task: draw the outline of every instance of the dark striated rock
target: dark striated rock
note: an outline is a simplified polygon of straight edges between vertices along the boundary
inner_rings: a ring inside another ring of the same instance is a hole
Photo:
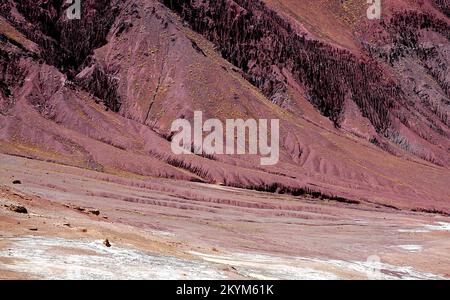
[[[114,7],[110,0],[87,0],[83,2],[81,13],[83,17],[79,20],[67,20],[65,14],[67,6],[64,1],[34,1],[30,0],[13,2],[9,0],[0,5],[2,9],[1,14],[19,29],[27,37],[43,48],[41,58],[49,64],[58,67],[69,79],[73,79],[84,66],[90,63],[89,57],[95,49],[106,43],[106,37],[119,11],[118,7]],[[116,112],[120,109],[120,100],[116,91],[116,84],[109,73],[102,70],[95,69],[89,80],[78,82],[81,86],[99,98],[103,100],[107,107]],[[11,12],[14,7],[26,18],[27,24],[20,19],[15,17]],[[10,92],[1,87],[9,83],[1,84],[2,80],[0,76],[0,90],[4,94],[10,94]],[[3,59],[0,51],[0,68],[3,60],[10,61],[15,59]],[[9,68],[20,70],[12,64]],[[45,104],[39,104],[41,108]]]
[[[11,211],[22,214],[26,214],[28,213],[27,209],[23,206],[10,205],[9,208]]]
[[[110,248],[111,246],[111,245],[108,239],[106,239],[103,243],[106,247]]]
[[[100,211],[98,210],[91,210],[88,212],[94,215],[99,216],[100,215]]]
[[[83,17],[79,20],[67,20],[65,13],[69,5],[63,0],[50,1],[40,0],[28,0],[18,1],[4,0],[0,6],[1,10],[0,14],[21,30],[24,35],[37,44],[41,46],[44,51],[42,58],[49,64],[56,66],[70,77],[74,76],[87,59],[93,50],[106,43],[106,37],[118,13],[118,9],[112,6],[111,0],[84,0],[81,13]],[[24,16],[26,20],[17,19],[12,12],[15,9]]]
[[[426,11],[395,11],[390,19],[381,21],[380,31],[391,37],[385,43],[381,34],[379,47],[367,43],[368,54],[357,55],[334,45],[315,40],[293,29],[292,23],[272,10],[261,0],[244,1],[240,0],[199,1],[161,0],[165,5],[180,15],[193,29],[214,43],[224,58],[242,70],[244,76],[275,103],[281,106],[289,96],[286,92],[290,75],[299,86],[305,87],[308,99],[322,114],[334,122],[336,127],[345,126],[346,112],[349,102],[354,102],[364,118],[368,119],[382,139],[375,145],[391,153],[395,153],[390,144],[394,143],[404,150],[437,165],[443,165],[447,159],[430,148],[430,143],[436,145],[442,137],[448,142],[450,138],[449,78],[448,59],[450,29],[448,22]],[[396,73],[405,74],[405,70],[390,71],[383,58],[392,66],[401,57],[407,57],[418,61],[424,70],[411,76],[421,78],[411,85],[409,78],[391,76]],[[440,86],[436,88],[423,84],[430,92],[418,89],[417,82],[427,80],[428,75]],[[448,40],[445,44],[430,46],[438,35]],[[419,108],[417,102],[424,103]]]
[[[434,0],[432,1],[435,6],[443,12],[446,16],[450,17],[450,1],[446,0]]]
[[[179,14],[191,25],[194,30],[202,34],[218,46],[224,58],[243,70],[247,79],[262,90],[268,97],[275,99],[286,91],[285,78],[277,73],[275,67],[282,70],[286,69],[293,74],[298,83],[306,85],[310,96],[310,100],[323,114],[331,119],[338,126],[346,97],[351,97],[379,132],[383,132],[390,126],[391,112],[395,106],[401,103],[402,92],[397,83],[384,78],[382,71],[375,61],[357,58],[348,51],[337,49],[318,41],[310,40],[296,33],[288,22],[280,17],[259,0],[241,1],[198,1],[164,0],[163,3]]]

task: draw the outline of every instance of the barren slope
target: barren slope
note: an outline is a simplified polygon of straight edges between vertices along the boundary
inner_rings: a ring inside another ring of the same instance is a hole
[[[449,278],[449,256],[450,218],[424,213],[400,212],[392,208],[321,201],[308,197],[296,197],[251,191],[205,184],[146,178],[134,179],[33,160],[1,155],[0,185],[0,278],[19,279],[27,278],[48,279],[318,279],[436,279]],[[19,206],[26,207],[27,213],[16,212]],[[22,184],[13,185],[11,181],[21,179]],[[112,247],[103,245],[106,238]]]
[[[364,96],[374,90],[375,96],[366,102],[344,97],[333,107],[334,99],[327,93],[335,88],[344,95],[336,76],[304,69],[297,71],[255,63],[252,74],[244,65],[245,56],[228,56],[223,47],[226,40],[213,39],[193,23],[189,26],[162,4],[156,1],[133,0],[123,1],[89,1],[83,7],[85,18],[80,21],[66,21],[62,7],[45,8],[42,1],[2,1],[1,51],[2,81],[0,128],[0,150],[4,153],[41,159],[124,176],[151,176],[203,182],[297,195],[308,193],[315,197],[364,203],[373,202],[409,210],[416,209],[449,213],[450,184],[448,128],[432,114],[429,121],[424,118],[428,113],[398,104],[399,110],[390,111],[376,103],[386,95],[396,100],[400,93],[392,88],[391,82],[397,82],[395,72],[399,67],[385,71],[383,63],[368,61],[340,48],[358,51],[364,47],[352,39],[351,28],[339,21],[342,37],[333,35],[332,24],[321,28],[314,23],[304,25],[313,38],[318,35],[325,43],[320,45],[306,37],[304,55],[319,54],[331,65],[342,66],[345,77],[338,78],[352,83],[352,69],[347,70],[347,58],[354,66],[363,68],[361,75],[372,73],[382,86],[370,86],[364,78],[347,88]],[[199,156],[174,156],[170,150],[170,124],[175,118],[184,117],[191,120],[195,110],[204,111],[204,118],[279,118],[281,122],[281,161],[277,166],[261,168],[258,157],[219,156],[212,159]],[[320,76],[330,84],[322,89],[302,73]],[[419,114],[416,125],[401,123],[398,112],[409,121],[409,114]],[[443,52],[449,47],[440,33],[436,38],[443,43]],[[372,114],[364,116],[360,107],[367,107]],[[322,104],[330,105],[330,114],[324,112]],[[401,147],[405,136],[410,147]],[[401,132],[398,145],[394,134]],[[290,7],[290,13],[295,15],[296,7]],[[429,126],[436,123],[441,130]],[[204,36],[193,32],[197,28]],[[234,40],[234,36],[227,36],[228,41]],[[218,25],[227,23],[217,19]],[[437,87],[432,92],[442,93]]]

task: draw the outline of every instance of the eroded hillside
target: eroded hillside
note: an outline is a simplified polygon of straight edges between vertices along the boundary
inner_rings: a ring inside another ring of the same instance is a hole
[[[327,199],[352,203],[372,202],[407,209],[418,209],[448,213],[449,172],[448,83],[448,21],[442,13],[426,17],[434,11],[424,11],[424,17],[413,12],[402,17],[394,16],[377,24],[384,32],[378,43],[358,42],[357,34],[344,36],[356,47],[347,48],[302,29],[301,18],[288,18],[259,1],[166,1],[135,0],[119,1],[84,1],[81,20],[68,20],[65,15],[65,5],[59,1],[19,1],[5,0],[1,2],[0,87],[0,150],[4,153],[55,162],[125,176],[145,178],[152,176],[211,183],[278,193],[308,194],[317,199]],[[192,119],[194,110],[202,110],[205,117],[230,118],[281,119],[281,157],[278,166],[261,167],[257,156],[175,156],[170,149],[170,123],[177,118]],[[417,35],[415,44],[403,44],[408,35]]]

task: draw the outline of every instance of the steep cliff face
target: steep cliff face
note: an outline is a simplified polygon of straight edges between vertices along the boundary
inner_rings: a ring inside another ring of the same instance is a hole
[[[433,0],[434,5],[442,11],[446,16],[450,17],[450,2],[447,0]]]
[[[21,54],[14,51],[8,51],[5,49],[0,49],[0,95],[2,100],[1,103],[4,110],[8,99],[9,99],[13,96],[12,92],[12,88],[16,85],[22,83],[24,78],[24,71],[19,66],[19,62]],[[0,35],[0,39],[3,43],[6,40],[6,36]]]
[[[0,109],[0,113],[5,114],[11,108],[14,103],[15,96],[15,89],[23,84],[27,71],[26,66],[22,61],[31,55],[25,47],[13,39],[2,33],[0,33]]]
[[[242,70],[249,81],[262,90],[265,95],[277,103],[289,101],[287,77],[292,77],[298,85],[305,86],[309,101],[325,116],[330,118],[337,127],[349,123],[346,108],[349,101],[356,103],[363,118],[367,118],[380,136],[373,135],[368,138],[386,150],[392,151],[388,143],[393,142],[404,149],[436,164],[447,164],[448,149],[450,140],[448,97],[448,77],[449,23],[428,13],[423,13],[413,10],[395,14],[387,21],[382,21],[382,34],[377,34],[378,42],[385,41],[375,47],[372,42],[364,43],[370,52],[359,55],[314,39],[295,29],[293,23],[285,20],[259,0],[245,1],[167,1],[162,2],[181,16],[191,27],[214,43],[222,56]],[[412,99],[410,87],[394,75],[397,70],[388,66],[385,62],[392,64],[400,58],[413,53],[439,87],[432,90],[435,95],[424,100]],[[430,46],[426,38],[420,42],[420,30],[432,32],[444,38],[442,46]],[[429,105],[416,108],[415,102],[423,102]],[[389,45],[387,54],[382,52],[386,45]],[[438,96],[443,92],[442,99]]]
[[[318,41],[308,39],[294,31],[289,23],[282,19],[259,0],[245,1],[172,1],[166,0],[165,4],[189,22],[194,30],[202,34],[217,45],[223,56],[235,65],[243,70],[250,82],[256,85],[269,97],[273,99],[286,90],[285,78],[276,74],[275,67],[290,72],[298,83],[306,86],[312,103],[338,126],[346,97],[352,98],[362,110],[364,116],[369,118],[379,132],[383,132],[389,127],[391,110],[402,96],[401,90],[395,82],[384,78],[381,70],[374,61],[360,59],[346,51],[337,49]]]
[[[447,157],[448,153],[450,133],[450,105],[449,89],[450,71],[449,67],[450,61],[450,26],[448,21],[434,14],[431,10],[419,11],[415,9],[393,13],[392,17],[380,23],[378,31],[373,33],[373,42],[365,44],[369,53],[373,56],[386,63],[397,75],[405,96],[405,110],[398,116],[401,123],[396,125],[397,131],[392,139],[401,147],[423,158],[438,164],[442,164],[442,157]]]
[[[1,5],[2,14],[11,24],[16,25],[25,36],[39,45],[44,52],[42,58],[48,63],[57,67],[70,76],[76,74],[93,50],[106,43],[106,37],[114,21],[118,11],[111,6],[111,1],[107,0],[89,0],[83,1],[81,15],[84,17],[79,20],[68,20],[66,13],[69,4],[62,0],[50,1],[43,0],[33,1],[29,0],[21,1],[4,0]],[[23,19],[18,17],[18,15],[23,16]]]
[[[110,0],[91,0],[83,1],[80,14],[82,18],[68,21],[67,14],[68,4],[64,0],[50,1],[41,0],[37,1],[16,1],[6,0],[1,3],[1,8],[3,17],[18,28],[25,37],[39,45],[42,50],[39,57],[48,64],[56,67],[72,81],[82,68],[90,63],[89,59],[94,50],[106,43],[106,37],[119,11],[119,6],[113,7]],[[115,82],[112,75],[104,70],[96,69],[89,80],[80,82],[81,86],[102,100],[113,111],[119,111],[121,101],[115,91]]]

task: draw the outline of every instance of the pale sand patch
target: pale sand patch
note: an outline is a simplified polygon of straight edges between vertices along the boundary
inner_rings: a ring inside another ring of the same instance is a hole
[[[103,245],[102,241],[82,240],[69,240],[61,238],[29,237],[11,239],[12,243],[8,248],[0,251],[0,269],[4,270],[1,274],[11,273],[13,278],[14,273],[25,273],[31,276],[44,279],[143,279],[169,280],[196,279],[225,279],[229,278],[224,272],[207,263],[182,259],[172,256],[165,256],[146,252],[132,248],[116,245],[110,248]]]
[[[401,249],[411,252],[422,252],[423,248],[423,246],[419,245],[399,245],[398,247]]]
[[[434,231],[450,231],[450,223],[446,222],[436,222],[433,224],[424,224],[420,227],[419,228],[405,229],[399,229],[398,232],[411,233],[428,233]]]
[[[402,279],[406,280],[423,279],[444,279],[443,277],[433,274],[424,272],[420,272],[408,266],[396,266],[381,262],[375,264],[369,261],[349,261],[299,257],[279,257],[270,255],[242,253],[235,253],[216,255],[207,254],[195,252],[191,253],[200,257],[206,261],[231,266],[235,268],[239,274],[252,278],[261,279],[276,279],[287,280],[291,279],[304,280],[362,279]]]
[[[425,225],[425,228],[432,231],[450,231],[450,223],[446,222],[436,222],[435,224],[431,225]]]

